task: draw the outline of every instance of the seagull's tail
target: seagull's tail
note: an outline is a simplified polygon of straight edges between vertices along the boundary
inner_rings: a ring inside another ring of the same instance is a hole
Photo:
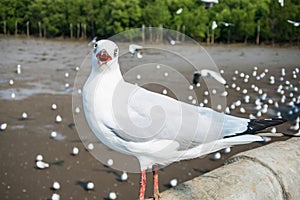
[[[248,121],[248,126],[246,131],[241,134],[252,134],[269,127],[279,125],[287,121],[286,119],[278,118],[274,118],[270,119],[254,119],[249,122]]]

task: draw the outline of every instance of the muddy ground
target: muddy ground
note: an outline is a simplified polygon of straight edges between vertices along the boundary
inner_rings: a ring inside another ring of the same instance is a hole
[[[0,182],[0,199],[50,199],[51,195],[55,192],[61,195],[61,199],[106,199],[111,191],[115,192],[119,199],[137,199],[139,174],[129,173],[129,179],[125,182],[119,181],[122,172],[106,166],[91,155],[84,147],[77,133],[72,112],[72,94],[74,81],[78,73],[75,68],[81,66],[91,49],[85,41],[54,41],[46,40],[5,38],[1,37],[0,45],[0,123],[8,123],[6,130],[0,132]],[[232,115],[247,117],[251,114],[256,115],[257,111],[254,108],[254,100],[261,96],[250,87],[252,83],[268,93],[268,98],[279,102],[280,110],[273,105],[269,106],[270,111],[261,117],[267,118],[275,116],[279,110],[291,121],[278,127],[276,131],[288,134],[293,134],[288,128],[299,113],[288,114],[293,108],[286,105],[292,100],[290,93],[295,97],[300,95],[299,91],[294,91],[289,86],[300,87],[299,74],[296,79],[291,76],[296,67],[300,68],[300,50],[296,47],[285,48],[262,46],[242,46],[238,45],[222,46],[205,47],[220,70],[224,70],[224,76],[229,86],[227,100],[229,106],[234,102],[243,98],[242,90],[247,89],[251,99],[249,104],[241,103],[246,109],[246,113],[241,113],[238,108],[231,111]],[[231,153],[222,155],[221,159],[217,161],[212,160],[212,154],[204,157],[172,164],[160,170],[159,175],[161,191],[168,189],[170,179],[177,178],[179,183],[188,180],[221,166],[227,158],[241,151],[265,145],[261,143],[252,143],[254,144],[233,147]],[[177,59],[167,58],[169,63],[174,65],[191,82],[193,72],[191,68],[183,66],[178,66]],[[50,168],[41,170],[36,168],[35,159],[37,154],[42,154],[45,160],[51,164]],[[286,103],[280,103],[281,95],[276,92],[279,84],[286,85]],[[124,74],[129,70],[130,62],[135,58],[125,55],[120,63],[125,66],[122,70]],[[268,69],[265,77],[258,81],[252,74],[254,66],[258,66],[257,75]],[[183,45],[179,45],[175,47],[177,51],[188,52],[193,56],[193,48]],[[196,91],[199,104],[206,97],[203,93],[206,87],[204,83],[204,87]],[[94,181],[95,189],[91,191],[85,190],[86,181]],[[149,172],[147,196],[151,196],[152,176]],[[55,191],[51,188],[54,181],[58,181],[61,186],[61,190]],[[250,75],[248,83],[244,83],[240,75],[241,72]],[[283,81],[279,81],[282,67],[286,69],[286,75]],[[150,87],[155,91],[161,92],[163,88],[157,84]],[[75,146],[79,148],[79,154],[74,156],[70,153]],[[57,131],[60,136],[53,140],[50,135],[52,131]],[[269,76],[273,76],[277,79],[274,85],[269,84]],[[63,119],[61,123],[56,123],[55,118],[58,113]],[[25,111],[28,115],[28,119],[22,120],[20,115]],[[130,74],[126,77],[134,82],[136,75]],[[22,70],[21,74],[15,73],[19,63]],[[59,107],[55,110],[50,109],[53,102]],[[273,140],[280,140],[289,139],[287,135]],[[238,85],[241,89],[232,88],[232,83]],[[10,85],[8,80],[14,80],[14,84]],[[15,98],[11,98],[11,93],[15,93]],[[121,44],[125,49],[127,44]],[[172,72],[169,76],[172,82]],[[69,76],[64,75],[67,71]],[[151,73],[147,78],[151,77]]]

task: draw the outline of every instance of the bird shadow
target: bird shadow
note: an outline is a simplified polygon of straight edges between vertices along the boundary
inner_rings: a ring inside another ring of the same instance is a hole
[[[81,143],[83,142],[79,139],[75,140],[69,140],[71,144],[72,143]]]
[[[207,173],[211,170],[205,169],[201,169],[193,168],[194,171],[202,175],[203,174]]]
[[[75,123],[72,123],[68,124],[68,127],[73,130],[75,129]]]
[[[163,186],[167,188],[172,188],[171,184],[169,183],[163,184]]]
[[[63,166],[63,165],[65,161],[63,160],[58,161],[52,162],[49,164],[59,166]]]
[[[33,118],[27,118],[25,119],[21,117],[16,119],[19,121],[31,121],[36,119]]]
[[[87,191],[87,190],[86,186],[88,182],[86,181],[76,181],[76,185],[79,185],[83,190]]]
[[[111,170],[109,166],[103,165],[106,169],[93,169],[93,171],[98,171],[105,172],[109,174],[113,174],[116,178],[114,179],[117,180],[119,182],[125,182],[121,180],[121,173],[116,172],[118,171]]]

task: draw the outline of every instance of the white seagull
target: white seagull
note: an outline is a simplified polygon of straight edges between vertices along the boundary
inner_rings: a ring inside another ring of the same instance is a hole
[[[137,58],[142,58],[143,56],[142,57],[142,52],[141,52],[143,48],[142,46],[134,44],[130,44],[129,47],[129,52],[133,55],[135,55],[136,53]]]
[[[267,127],[283,123],[284,119],[253,120],[235,117],[217,112],[209,108],[200,107],[181,102],[165,95],[152,92],[133,84],[128,83],[123,79],[118,61],[119,48],[115,43],[109,40],[101,40],[96,43],[92,52],[92,70],[83,88],[83,105],[86,118],[89,125],[94,133],[102,143],[115,150],[125,154],[134,155],[139,160],[141,173],[139,200],[144,200],[144,196],[146,187],[146,170],[152,167],[153,172],[154,198],[155,200],[159,199],[158,180],[158,165],[166,165],[181,160],[194,158],[224,149],[233,145],[250,143],[257,141],[264,141],[262,137],[251,134]]]
[[[223,22],[219,22],[222,24],[226,26],[226,27],[230,26],[234,26],[234,24],[232,23],[221,21]]]
[[[300,24],[300,22],[293,21],[291,20],[287,20],[287,22],[292,24],[296,27],[298,27]]]
[[[201,71],[195,71],[194,73],[193,80],[193,84],[195,85],[200,82],[200,80],[201,76],[206,77],[212,77],[220,83],[224,85],[226,85],[227,84],[225,79],[220,75],[221,74],[215,71],[206,69],[202,69]]]
[[[289,127],[289,130],[294,131],[298,131],[300,127],[300,117],[298,116],[295,121],[295,124]]]
[[[134,44],[130,44],[128,50],[129,48],[129,52],[132,54],[134,54],[138,51],[143,49],[143,47],[139,45]]]
[[[90,46],[94,45],[97,41],[97,36],[95,37],[89,42],[88,46]]]

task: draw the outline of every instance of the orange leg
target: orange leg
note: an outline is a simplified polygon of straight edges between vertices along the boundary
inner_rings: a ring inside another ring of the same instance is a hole
[[[157,165],[153,165],[152,169],[153,171],[153,179],[154,195],[154,200],[159,200],[160,196],[159,194],[158,179],[158,167]]]
[[[146,187],[146,170],[142,170],[144,171],[141,171],[140,184],[139,199],[140,200],[144,200],[145,193]]]

